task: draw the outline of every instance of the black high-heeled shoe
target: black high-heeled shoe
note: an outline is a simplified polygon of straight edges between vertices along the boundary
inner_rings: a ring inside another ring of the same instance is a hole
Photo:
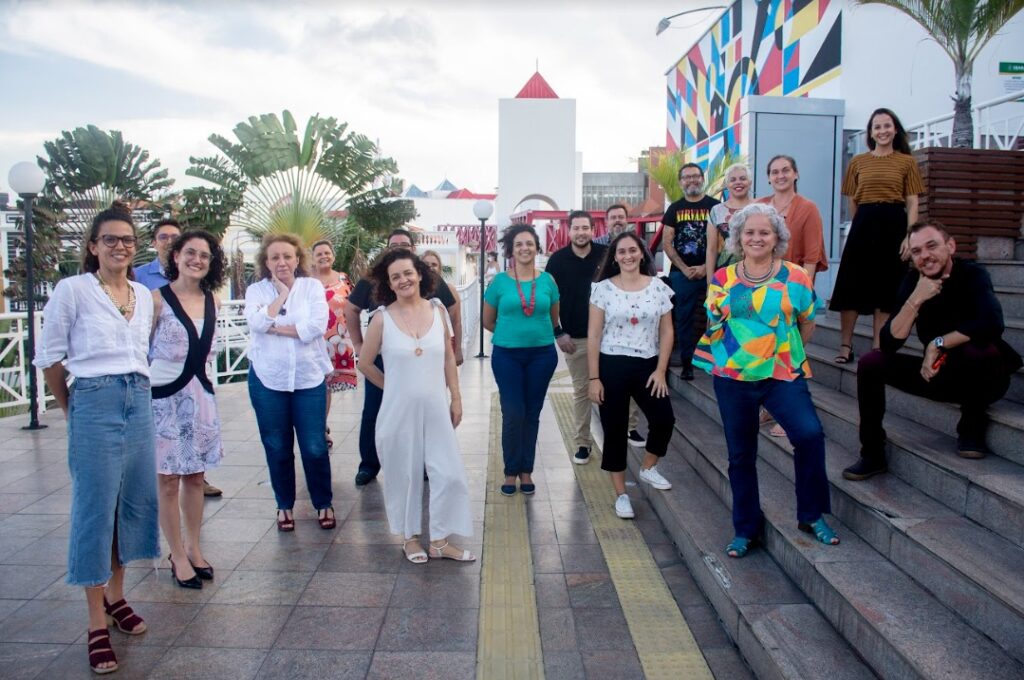
[[[189,557],[189,562],[198,577],[202,580],[214,580],[214,568],[210,565],[203,567],[197,566]]]
[[[197,572],[192,578],[186,580],[182,580],[177,577],[174,563],[170,554],[168,558],[171,568],[171,574],[173,579],[179,587],[193,589],[202,589],[203,585]]]

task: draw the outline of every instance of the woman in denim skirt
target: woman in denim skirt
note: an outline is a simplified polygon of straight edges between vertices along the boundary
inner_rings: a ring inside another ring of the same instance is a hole
[[[126,634],[136,635],[146,631],[146,625],[125,601],[123,590],[124,564],[132,560],[156,558],[159,554],[154,434],[147,355],[153,316],[153,301],[147,288],[129,279],[137,242],[130,209],[117,202],[97,215],[88,232],[82,259],[83,274],[59,281],[44,310],[45,322],[35,361],[68,422],[68,459],[72,484],[67,584],[85,586],[88,609],[88,651],[91,670],[102,675],[118,669],[107,628],[110,623]],[[68,371],[76,380],[69,390],[65,382]]]

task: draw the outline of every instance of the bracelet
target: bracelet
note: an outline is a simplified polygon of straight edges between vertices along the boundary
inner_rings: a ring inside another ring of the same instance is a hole
[[[598,380],[600,380],[600,377],[593,377],[588,379],[591,381]]]
[[[553,334],[556,339],[560,337],[566,333],[560,325],[556,325],[553,329]]]

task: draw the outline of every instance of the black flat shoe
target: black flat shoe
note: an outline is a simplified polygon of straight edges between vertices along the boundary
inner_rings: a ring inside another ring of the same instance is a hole
[[[177,577],[174,563],[170,554],[168,558],[171,568],[171,574],[173,579],[179,587],[191,589],[202,589],[203,585],[197,572],[192,578],[186,580],[182,580]]]
[[[214,580],[214,569],[211,565],[204,567],[197,566],[189,559],[190,564],[196,573],[197,576],[202,580]]]

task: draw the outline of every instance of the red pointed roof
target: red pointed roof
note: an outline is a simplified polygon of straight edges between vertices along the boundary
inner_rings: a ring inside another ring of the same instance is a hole
[[[527,82],[516,96],[516,98],[529,99],[558,99],[558,96],[539,72],[538,70]]]

